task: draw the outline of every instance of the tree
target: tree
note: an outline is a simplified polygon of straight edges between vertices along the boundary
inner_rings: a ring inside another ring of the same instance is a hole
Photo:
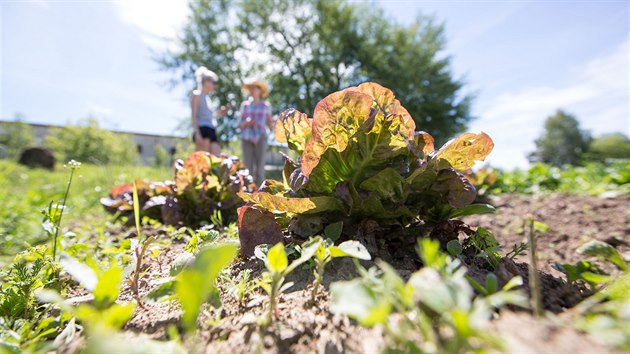
[[[57,157],[64,161],[68,161],[72,159],[85,163],[104,164],[130,164],[136,162],[138,157],[137,152],[137,147],[130,138],[108,130],[100,129],[95,118],[88,118],[79,125],[69,125],[57,128],[53,128],[44,141],[44,145],[51,149]]]
[[[243,0],[238,2],[203,0],[191,0],[190,5],[190,19],[179,39],[180,51],[164,53],[159,60],[163,68],[179,74],[173,81],[186,84],[193,82],[192,74],[197,66],[204,65],[217,72],[222,79],[218,94],[221,99],[243,99],[239,86],[245,78],[256,76],[266,79],[273,88],[269,98],[276,113],[292,106],[310,115],[317,102],[334,91],[366,81],[376,81],[392,89],[414,118],[419,129],[428,131],[440,142],[463,130],[471,119],[470,110],[471,97],[461,93],[463,83],[454,79],[450,71],[450,60],[443,52],[445,45],[442,25],[436,25],[431,17],[419,16],[415,22],[407,26],[385,18],[382,9],[370,5],[351,3],[345,0]]]
[[[589,160],[601,161],[607,159],[630,159],[630,139],[621,133],[614,133],[601,136],[594,139],[589,143],[588,152],[584,155]]]
[[[30,125],[22,121],[23,117],[18,114],[12,122],[2,122],[2,132],[0,135],[0,157],[5,157],[14,160],[18,159],[25,148],[32,146],[35,142],[33,130]]]
[[[579,123],[575,117],[559,109],[555,114],[547,118],[543,135],[535,141],[536,147],[536,151],[530,154],[529,158],[531,162],[543,162],[557,166],[561,166],[566,164],[573,165],[579,164],[583,153],[587,151],[590,140],[589,134],[579,129]]]

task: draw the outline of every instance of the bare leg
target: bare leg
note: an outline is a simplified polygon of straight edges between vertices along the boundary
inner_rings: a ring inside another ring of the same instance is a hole
[[[210,140],[208,139],[201,139],[195,142],[195,146],[197,151],[203,151],[208,152],[210,148]]]
[[[221,147],[218,142],[211,142],[209,146],[209,150],[208,151],[212,154],[218,156],[221,154]]]

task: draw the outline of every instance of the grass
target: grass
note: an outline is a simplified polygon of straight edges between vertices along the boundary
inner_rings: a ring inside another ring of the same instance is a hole
[[[3,204],[0,210],[0,263],[25,248],[25,242],[32,245],[46,242],[47,236],[41,225],[42,217],[40,211],[48,206],[51,201],[61,202],[64,196],[70,170],[59,165],[54,171],[27,168],[9,160],[0,160],[0,195]],[[80,221],[106,220],[107,216],[100,203],[100,199],[108,194],[114,184],[129,183],[136,178],[142,178],[146,180],[164,180],[173,178],[171,167],[123,166],[103,166],[84,164],[75,174],[71,192],[67,201],[68,208],[64,214],[64,225],[70,226]]]

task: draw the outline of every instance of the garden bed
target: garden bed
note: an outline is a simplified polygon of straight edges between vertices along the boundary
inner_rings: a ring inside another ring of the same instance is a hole
[[[528,310],[513,308],[502,310],[498,319],[491,321],[488,331],[504,339],[510,352],[535,351],[560,352],[614,352],[613,348],[607,347],[570,327],[571,307],[583,298],[585,289],[567,285],[561,274],[551,267],[552,262],[573,263],[584,257],[574,251],[582,243],[592,238],[613,244],[628,260],[630,248],[625,241],[630,223],[630,197],[605,198],[558,195],[538,196],[514,195],[502,195],[491,200],[497,207],[497,214],[464,218],[468,224],[487,227],[493,231],[505,250],[510,249],[512,245],[523,241],[522,222],[530,215],[549,226],[549,232],[539,239],[538,248],[544,307],[550,314],[538,320]],[[265,329],[257,325],[257,319],[263,316],[268,304],[268,298],[259,287],[247,294],[243,301],[238,301],[230,291],[233,285],[228,279],[237,281],[243,272],[251,271],[251,279],[258,277],[264,269],[262,261],[252,258],[240,260],[232,264],[218,283],[223,304],[219,310],[208,306],[200,317],[196,341],[202,343],[201,351],[211,353],[219,352],[248,353],[260,350],[268,353],[337,352],[356,353],[379,352],[387,346],[382,327],[364,328],[347,317],[329,312],[329,291],[321,291],[315,304],[310,302],[313,277],[310,270],[297,269],[288,278],[296,284],[279,298],[278,320]],[[133,336],[141,335],[160,340],[167,339],[168,326],[175,326],[181,331],[179,320],[181,311],[176,303],[172,302],[145,304],[145,308],[138,307],[124,329]],[[140,287],[140,294],[146,294],[153,287],[152,280],[166,277],[173,262],[183,251],[185,244],[183,240],[173,242],[168,248],[162,250],[163,257],[159,262],[152,260],[146,282]],[[332,282],[352,278],[356,273],[354,264],[348,258],[332,261],[322,282],[327,287]],[[527,257],[517,257],[514,263],[504,258],[496,273],[508,272],[510,276],[521,275],[527,284]],[[483,279],[488,271],[474,265],[469,268],[469,274],[477,279]],[[133,301],[128,285],[124,283],[119,301]],[[159,229],[144,228],[143,233],[166,237],[165,232]],[[134,236],[134,233],[119,229],[115,237]],[[399,271],[403,277],[409,275],[410,270],[403,266]],[[361,262],[368,268],[373,261]]]

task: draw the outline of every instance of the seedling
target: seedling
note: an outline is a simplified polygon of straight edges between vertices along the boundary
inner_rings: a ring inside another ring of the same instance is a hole
[[[335,247],[329,239],[325,240],[321,237],[317,236],[308,241],[304,246],[305,248],[317,246],[313,259],[314,259],[316,266],[314,273],[314,281],[311,296],[311,304],[314,304],[320,286],[323,278],[326,265],[334,258],[346,257],[350,257],[358,259],[367,260],[371,259],[371,257],[367,250],[362,244],[357,241],[346,241]]]
[[[594,292],[598,287],[603,284],[608,283],[614,279],[605,272],[595,263],[585,260],[581,260],[573,265],[569,264],[562,264],[556,263],[552,266],[559,271],[563,272],[567,277],[569,284],[579,280],[586,281]],[[591,240],[578,248],[578,253],[598,258],[609,262],[617,267],[621,271],[627,272],[630,268],[623,258],[615,248],[608,244],[597,240]]]
[[[195,331],[197,319],[202,305],[212,296],[217,294],[215,282],[221,271],[225,267],[230,264],[236,255],[239,247],[234,244],[228,243],[210,245],[200,251],[196,256],[192,266],[181,271],[177,276],[174,285],[175,294],[178,298],[184,312],[182,317],[182,321],[187,331],[190,332]]]
[[[476,231],[470,235],[470,237],[466,240],[466,244],[474,247],[476,256],[485,260],[489,266],[493,269],[497,267],[501,258],[499,243],[490,230],[479,226]]]
[[[528,244],[524,242],[519,243],[521,244],[514,244],[511,251],[509,251],[506,255],[506,257],[510,258],[512,260],[519,256],[523,256],[527,254],[526,252],[528,247]]]
[[[285,283],[285,277],[297,267],[312,258],[320,245],[316,243],[310,244],[303,248],[300,257],[289,264],[287,255],[283,243],[278,243],[271,247],[264,258],[264,262],[267,270],[262,276],[261,286],[269,296],[269,309],[266,316],[261,323],[262,326],[268,326],[277,316],[277,312],[276,305],[279,295],[292,286],[293,283]]]
[[[471,352],[478,352],[492,348],[501,350],[501,342],[486,331],[484,326],[497,309],[507,304],[523,306],[527,303],[525,295],[510,289],[519,284],[519,278],[509,282],[503,289],[498,289],[496,278],[490,276],[485,287],[479,286],[487,296],[475,297],[470,283],[466,281],[465,272],[458,259],[453,259],[441,252],[439,243],[430,239],[420,239],[418,245],[418,249],[424,264],[423,268],[412,274],[408,281],[404,282],[393,267],[383,261],[377,261],[378,269],[373,268],[367,271],[359,267],[361,277],[348,281],[336,282],[331,285],[331,312],[345,314],[367,327],[381,325],[389,341],[388,348],[393,352],[417,353],[430,352],[446,352],[450,353]],[[395,311],[398,315],[392,316]]]
[[[256,287],[258,285],[253,281],[251,281],[251,270],[247,269],[238,273],[235,279],[230,273],[220,275],[221,279],[227,283],[229,283],[228,292],[230,294],[237,300],[239,304],[242,304],[243,302]]]
[[[115,303],[120,293],[120,286],[123,276],[123,270],[116,262],[104,271],[99,269],[95,270],[73,258],[62,253],[60,263],[64,270],[84,288],[92,294],[94,299],[91,304],[85,303],[76,307],[71,307],[64,303],[60,297],[53,292],[42,292],[39,298],[44,298],[51,302],[55,302],[67,311],[73,314],[85,324],[90,332],[114,331],[120,329],[131,317],[135,308],[134,303],[122,304]]]
[[[144,308],[142,300],[139,294],[140,283],[142,274],[145,274],[148,267],[147,265],[143,265],[143,260],[147,252],[148,248],[157,238],[152,236],[144,240],[142,246],[138,244],[133,248],[134,256],[133,260],[134,262],[134,268],[131,276],[129,280],[129,284],[132,292],[139,306]],[[133,199],[134,217],[136,233],[139,240],[141,236],[140,215],[140,210],[137,187],[135,181],[133,184]]]

